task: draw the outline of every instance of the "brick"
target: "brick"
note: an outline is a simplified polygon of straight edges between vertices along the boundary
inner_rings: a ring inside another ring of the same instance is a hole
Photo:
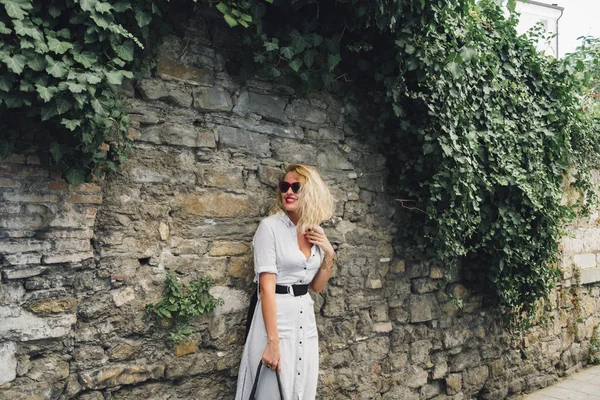
[[[41,255],[36,253],[27,253],[23,254],[19,253],[15,254],[5,255],[5,262],[11,265],[18,265],[39,264],[41,261]]]
[[[48,264],[69,263],[74,263],[82,261],[93,257],[93,252],[86,252],[84,253],[66,254],[48,255],[44,256],[42,260],[43,264]]]
[[[52,231],[40,233],[38,237],[43,239],[62,238],[87,239],[91,239],[94,235],[93,231],[85,230],[74,230],[72,231]]]
[[[63,181],[54,181],[48,184],[48,190],[55,191],[62,191],[69,190],[69,185],[67,182]]]
[[[31,176],[46,177],[49,175],[49,171],[45,169],[36,167],[28,166],[24,166],[12,164],[0,164],[0,175],[19,176]]]
[[[214,257],[223,256],[227,256],[240,255],[247,254],[250,250],[250,246],[246,243],[234,241],[218,241],[214,242],[209,251],[209,255]]]
[[[389,322],[385,322],[377,323],[373,324],[373,332],[378,333],[387,333],[392,331],[393,329],[392,323],[388,321]]]
[[[9,280],[30,278],[31,277],[39,275],[46,270],[46,267],[38,266],[27,268],[17,268],[13,269],[9,268],[4,268],[3,271],[4,276]]]
[[[20,182],[17,182],[10,178],[0,178],[0,188],[16,188],[21,186]]]
[[[71,203],[76,204],[102,204],[102,195],[79,195],[75,194],[70,196],[68,201]]]
[[[196,215],[214,217],[231,217],[245,215],[249,212],[250,205],[248,197],[244,195],[237,195],[219,192],[215,193],[190,194],[182,195],[176,197],[176,203],[186,212]]]
[[[27,239],[29,240],[11,241],[8,242],[4,241],[0,242],[0,253],[20,253],[40,251],[48,251],[51,247],[51,243],[44,241],[35,240]]]
[[[90,250],[90,240],[66,239],[59,239],[55,241],[55,247],[54,245],[55,250],[62,251],[73,251],[82,252]]]
[[[75,186],[70,186],[70,190],[77,192],[90,193],[97,193],[101,192],[101,188],[99,185],[91,183],[82,183],[82,184]]]
[[[197,347],[195,343],[191,342],[182,342],[180,343],[179,343],[175,346],[176,356],[179,357],[186,355],[195,353],[197,349]]]
[[[55,195],[26,194],[19,193],[4,193],[3,198],[8,201],[18,202],[41,203],[55,203],[58,201],[58,197]]]
[[[11,154],[11,155],[4,159],[3,162],[12,163],[19,163],[23,164],[26,162],[26,158],[25,155],[21,154]]]
[[[31,229],[38,230],[48,225],[40,215],[35,215],[23,216],[19,215],[15,216],[4,217],[0,218],[0,228],[11,229],[15,229],[22,230]]]
[[[29,154],[31,155],[27,155],[26,159],[26,163],[32,165],[40,165],[41,163],[39,156],[34,154]]]

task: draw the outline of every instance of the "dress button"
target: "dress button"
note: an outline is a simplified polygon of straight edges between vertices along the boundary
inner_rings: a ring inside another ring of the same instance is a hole
[[[300,362],[302,359],[303,358],[299,358]]]
[[[302,344],[301,340],[299,343]]]
[[[300,329],[302,329],[302,326],[300,326]]]
[[[300,373],[297,374],[300,375]]]
[[[301,314],[304,312],[300,311]]]

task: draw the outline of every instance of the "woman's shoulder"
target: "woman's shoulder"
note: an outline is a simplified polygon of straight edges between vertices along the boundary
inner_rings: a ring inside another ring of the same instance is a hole
[[[262,219],[259,225],[262,226],[267,226],[271,228],[273,228],[280,224],[282,220],[285,216],[286,215],[280,212],[279,212],[272,214]]]

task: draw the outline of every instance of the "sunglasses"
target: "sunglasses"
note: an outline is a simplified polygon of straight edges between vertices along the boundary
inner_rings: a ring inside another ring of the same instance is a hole
[[[293,193],[298,193],[301,187],[301,183],[299,182],[289,183],[284,181],[280,181],[278,185],[279,189],[282,193],[287,193],[287,192],[291,186]]]

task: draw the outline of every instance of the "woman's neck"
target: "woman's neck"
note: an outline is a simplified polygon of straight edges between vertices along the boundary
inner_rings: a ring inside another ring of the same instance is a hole
[[[287,214],[289,218],[295,226],[297,224],[299,220],[299,216],[297,213],[293,212],[287,212]]]

